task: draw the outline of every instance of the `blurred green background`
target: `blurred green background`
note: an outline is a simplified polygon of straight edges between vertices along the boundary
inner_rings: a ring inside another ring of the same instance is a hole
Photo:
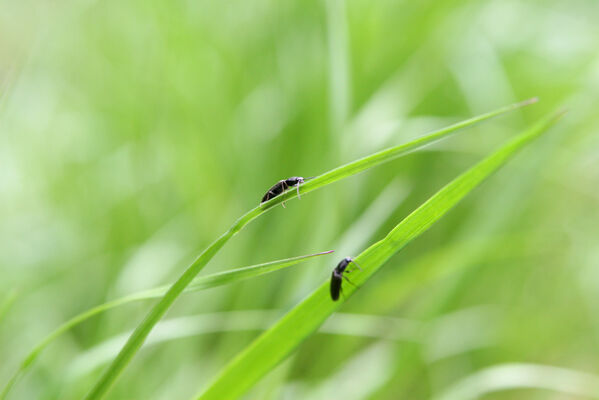
[[[389,399],[468,398],[478,387],[499,389],[484,399],[555,399],[599,397],[599,288],[599,2],[592,0],[304,1],[52,1],[8,0],[0,2],[0,379],[3,385],[32,346],[68,318],[106,300],[173,281],[205,246],[221,234],[242,213],[255,206],[270,185],[289,176],[311,176],[458,120],[537,95],[539,104],[488,122],[446,141],[288,203],[254,222],[222,250],[202,274],[329,249],[338,252],[272,275],[181,297],[147,347],[141,351],[109,394],[109,399],[175,399],[191,397],[262,330],[326,279],[341,257],[357,254],[378,239],[439,188],[542,115],[564,106],[570,111],[560,124],[477,190],[432,229],[396,256],[323,327],[326,332],[313,336],[248,394],[247,399]],[[143,302],[118,309],[84,323],[53,344],[11,394],[12,399],[76,399],[86,393],[119,347],[119,337],[135,327],[153,303]],[[508,390],[511,382],[529,374],[536,376],[533,388]]]

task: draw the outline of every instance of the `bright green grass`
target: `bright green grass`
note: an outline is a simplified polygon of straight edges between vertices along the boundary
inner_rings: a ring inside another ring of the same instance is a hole
[[[209,387],[198,398],[202,400],[234,399],[242,395],[263,376],[272,369],[303,341],[316,331],[321,324],[344,302],[332,302],[329,293],[328,282],[325,282],[270,329],[258,338],[226,367]],[[557,114],[541,121],[515,138],[444,187],[402,221],[383,239],[375,243],[359,255],[356,260],[364,271],[351,276],[355,286],[345,285],[344,293],[347,298],[368,280],[393,255],[415,238],[425,231],[443,216],[456,204],[494,172],[508,161],[517,151],[536,138],[553,124],[561,114]]]
[[[142,345],[145,339],[156,324],[195,277],[220,249],[237,233],[253,220],[275,206],[297,196],[296,190],[291,190],[262,204],[251,210],[237,220],[232,227],[228,230],[214,242],[195,260],[152,309],[146,317],[137,327],[119,354],[103,374],[86,398],[91,400],[101,398],[115,381]],[[463,121],[436,131],[405,144],[393,147],[344,165],[316,177],[300,187],[300,193],[307,193],[375,166],[389,161],[448,136],[462,128],[468,127],[488,119],[536,102],[536,98],[522,102],[510,105]]]
[[[60,336],[74,327],[86,321],[92,317],[123,305],[138,301],[162,297],[167,291],[170,286],[166,285],[131,294],[99,305],[77,315],[60,326],[40,341],[24,359],[18,369],[5,386],[0,395],[0,399],[5,398],[11,389],[37,358],[46,347]],[[238,282],[280,270],[300,263],[312,258],[332,253],[334,251],[327,251],[314,254],[296,257],[245,267],[234,269],[195,278],[185,290],[185,292],[192,292]]]

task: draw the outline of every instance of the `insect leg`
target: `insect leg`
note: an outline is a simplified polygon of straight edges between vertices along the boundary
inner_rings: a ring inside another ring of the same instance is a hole
[[[359,264],[352,259],[351,262],[361,271],[363,271]]]
[[[301,199],[299,188],[300,184],[298,183],[296,187],[297,189],[297,191],[298,199],[302,200]]]
[[[357,286],[353,283],[353,281],[352,283],[346,275],[343,275],[343,278],[350,284],[355,287]]]
[[[288,186],[286,182],[286,181],[282,180],[281,183],[282,188],[283,188],[282,193],[283,195],[288,188]],[[282,204],[283,208],[286,208],[284,200],[281,204]]]

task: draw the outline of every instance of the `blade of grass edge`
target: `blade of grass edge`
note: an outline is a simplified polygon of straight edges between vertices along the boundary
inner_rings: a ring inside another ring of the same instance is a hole
[[[94,316],[117,307],[134,302],[160,297],[166,293],[170,284],[137,292],[100,304],[73,317],[61,325],[41,340],[27,355],[23,360],[16,371],[5,386],[2,393],[0,399],[4,398],[46,347],[64,333]],[[292,266],[312,258],[333,253],[333,250],[294,257],[250,266],[227,270],[219,273],[196,277],[184,291],[187,293],[241,281],[273,272]]]
[[[280,203],[292,199],[298,195],[295,190],[289,190],[283,194],[259,205],[242,216],[222,235],[200,254],[197,258],[170,288],[164,296],[154,306],[137,327],[121,351],[105,371],[85,398],[89,400],[99,399],[103,396],[141,346],[153,327],[162,317],[186,287],[228,240],[254,219]],[[447,136],[458,130],[475,124],[482,121],[534,103],[538,100],[534,98],[522,102],[506,106],[482,115],[471,118],[442,129],[433,132],[405,144],[393,147],[336,168],[317,177],[300,186],[299,193],[307,193],[314,190],[377,165],[387,162]]]
[[[280,362],[305,339],[315,332],[318,328],[345,300],[334,302],[330,299],[328,282],[325,282],[304,300],[290,311],[272,327],[253,342],[225,367],[215,379],[197,399],[202,400],[236,399],[243,394],[263,376]],[[404,219],[383,239],[375,243],[355,258],[364,271],[353,274],[352,281],[355,286],[345,285],[345,299],[362,285],[393,255],[437,221],[464,197],[506,162],[520,149],[550,127],[562,115],[559,113],[542,120],[449,183]]]
[[[0,304],[0,323],[4,317],[8,312],[15,301],[18,293],[16,289],[12,289],[10,290],[9,290],[4,298]]]

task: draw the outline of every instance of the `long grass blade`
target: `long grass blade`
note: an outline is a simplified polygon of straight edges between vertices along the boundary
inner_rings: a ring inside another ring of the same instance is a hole
[[[496,392],[519,389],[551,391],[562,393],[568,397],[572,396],[584,398],[599,398],[599,376],[585,372],[559,367],[537,364],[510,363],[492,366],[481,370],[457,382],[439,396],[435,396],[435,400],[470,400],[483,398],[488,394]]]
[[[39,356],[44,349],[56,339],[74,327],[99,314],[123,305],[138,301],[159,298],[167,292],[169,285],[159,287],[137,292],[99,305],[75,316],[60,326],[40,341],[24,359],[3,390],[0,399],[5,397],[11,388]],[[184,292],[193,292],[214,287],[238,282],[283,269],[297,264],[312,258],[333,253],[333,250],[264,263],[251,266],[233,269],[222,272],[195,278]]]
[[[233,332],[263,331],[267,329],[279,318],[284,314],[280,310],[239,310],[204,314],[166,319],[159,322],[144,344],[143,348],[157,345],[161,343],[199,335],[214,333]],[[418,321],[399,318],[360,314],[336,313],[319,328],[318,333],[333,335],[341,335],[393,341],[403,341],[420,342],[424,337],[422,333],[423,324]],[[113,358],[129,336],[130,332],[125,332],[111,337],[77,355],[66,372],[69,380],[79,379],[108,362]]]
[[[319,327],[344,301],[333,302],[330,298],[327,281],[281,319],[270,329],[260,336],[232,361],[216,378],[198,398],[204,400],[235,399],[242,395],[308,337],[316,331]],[[463,198],[512,157],[517,151],[536,138],[553,124],[561,115],[561,113],[542,120],[512,140],[441,189],[402,221],[383,239],[369,247],[355,259],[364,271],[357,271],[352,278],[354,285],[345,285],[344,292],[346,298],[350,296],[372,276],[389,258],[430,227]]]
[[[232,237],[253,220],[268,210],[281,203],[297,196],[301,193],[307,193],[380,164],[384,163],[448,136],[458,130],[488,119],[536,102],[535,98],[523,102],[503,107],[485,114],[471,118],[421,137],[408,143],[387,149],[339,167],[308,181],[300,187],[298,191],[290,190],[254,208],[238,219],[233,226],[201,253],[198,257],[169,289],[138,326],[118,355],[100,378],[86,397],[89,400],[101,398],[117,378],[141,346],[152,329],[192,280],[212,258],[228,241]]]
[[[17,291],[16,289],[12,289],[7,293],[5,297],[0,304],[0,323],[2,320],[8,312],[15,301],[17,297]]]
[[[439,261],[457,252],[463,252],[492,242],[499,250],[485,253],[484,260],[506,260],[506,257],[522,257],[530,252],[530,244],[525,245],[526,239],[532,234],[528,233],[502,237],[479,237],[472,241],[453,243],[445,247],[423,255],[402,266],[401,275],[384,281],[377,290],[386,293],[393,293],[394,305],[401,304],[410,294],[422,289],[422,286],[443,278],[459,269],[466,269],[469,265],[451,266],[443,269],[434,267]],[[265,331],[284,314],[282,310],[244,310],[203,314],[196,316],[160,321],[141,348],[163,341],[205,333],[258,330]],[[319,333],[356,336],[392,340],[415,340],[424,339],[420,324],[415,321],[390,317],[361,314],[337,313],[332,314],[319,329]],[[131,333],[127,331],[104,340],[78,355],[69,368],[78,378],[108,362],[116,355]],[[178,319],[187,322],[194,321],[192,330],[188,325],[170,327]],[[160,333],[165,326],[169,326],[166,332],[175,332],[171,335]],[[509,255],[499,249],[507,246],[511,249]]]

